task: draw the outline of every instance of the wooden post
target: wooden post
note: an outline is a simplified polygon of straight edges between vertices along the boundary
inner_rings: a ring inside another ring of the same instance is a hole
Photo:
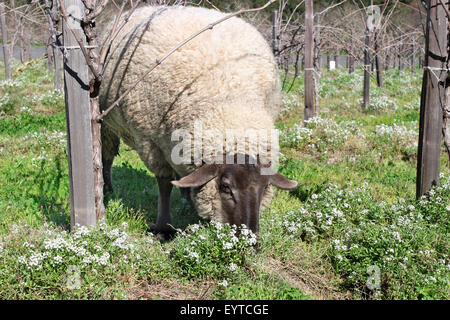
[[[53,51],[54,69],[54,90],[62,90],[61,84],[62,62],[62,58],[61,49],[57,47],[62,46],[58,32],[58,26],[60,25],[59,12],[59,6],[57,0],[53,0],[53,3],[51,11],[52,15],[53,23],[52,37],[54,41]]]
[[[278,55],[279,50],[278,43],[278,39],[277,16],[278,12],[275,10],[273,10],[272,13],[272,47],[274,56],[277,57]]]
[[[5,5],[3,0],[0,3],[0,24],[2,36],[2,41],[3,53],[5,68],[5,80],[10,80],[11,78],[11,74],[9,62],[10,54],[8,48],[8,35],[6,23],[6,20]]]
[[[335,66],[336,70],[339,66],[338,61],[339,53],[339,49],[336,49],[335,52],[334,56]]]
[[[304,120],[307,120],[313,117],[315,109],[314,102],[315,83],[314,78],[314,67],[313,63],[314,53],[313,28],[313,4],[312,0],[306,0],[305,25],[305,66],[304,70],[305,84],[305,95],[304,100],[305,104],[304,115]]]
[[[385,64],[384,68],[386,71],[389,70],[390,65],[391,61],[390,54],[390,50],[388,49],[386,53]]]
[[[62,57],[61,50],[58,48],[54,48],[53,52],[54,54],[54,66],[55,64],[54,73],[54,89],[56,90],[60,90],[62,89],[61,84],[62,62],[63,58]],[[61,46],[61,43],[58,38],[57,45],[57,46]]]
[[[441,142],[442,140],[443,111],[445,98],[445,82],[448,73],[446,64],[447,56],[447,25],[448,21],[443,6],[439,0],[427,0],[427,7],[426,33],[425,44],[425,61],[422,87],[420,111],[418,155],[416,189],[416,197],[418,198],[428,192],[433,185],[439,184],[440,161]]]
[[[82,2],[78,0],[63,0],[64,5],[70,16],[71,23],[69,25],[63,20],[63,34],[65,47],[72,47],[69,49],[65,50],[64,63],[64,74],[67,128],[68,132],[69,175],[70,187],[71,213],[71,229],[77,224],[82,225],[95,225],[96,219],[94,189],[94,174],[90,108],[88,66],[85,59],[70,29],[71,27],[77,33],[81,39],[85,38],[80,25],[80,19],[84,14],[84,6]]]
[[[330,54],[329,50],[328,50],[326,58],[327,68],[327,70],[330,70],[331,57]]]
[[[411,71],[413,73],[415,73],[415,50],[414,41],[413,44],[411,46],[411,55],[410,59]]]
[[[45,6],[46,14],[50,36],[47,46],[48,58],[48,63],[49,71],[54,73],[54,90],[61,90],[61,80],[62,56],[60,47],[62,46],[61,42],[58,35],[59,15],[59,8],[57,0],[45,0]]]
[[[377,83],[378,87],[382,88],[383,86],[383,80],[382,76],[383,68],[380,55],[379,44],[379,30],[377,30],[375,34],[375,40],[374,38],[375,45],[374,43],[375,49],[375,63],[377,79]]]
[[[370,32],[368,28],[366,28],[365,35],[364,57],[364,80],[363,87],[364,85],[363,94],[363,109],[366,110],[369,108],[370,102],[370,55],[369,51],[370,47]]]

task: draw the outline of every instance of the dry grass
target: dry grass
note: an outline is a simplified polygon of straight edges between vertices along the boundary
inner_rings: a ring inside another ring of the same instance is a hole
[[[146,283],[145,281],[134,285],[128,291],[129,295],[128,298],[132,300],[204,300],[213,299],[213,294],[215,283],[211,281],[201,281],[197,280],[193,282],[186,283],[176,279],[166,279],[162,281]]]
[[[318,256],[311,256],[312,251],[306,246],[300,245],[292,248],[289,261],[283,261],[280,259],[276,259],[270,256],[265,258],[260,262],[258,267],[263,271],[268,273],[291,286],[296,287],[308,295],[313,299],[324,300],[339,300],[350,299],[350,293],[343,293],[339,286],[341,280],[332,271],[332,266],[322,257]]]

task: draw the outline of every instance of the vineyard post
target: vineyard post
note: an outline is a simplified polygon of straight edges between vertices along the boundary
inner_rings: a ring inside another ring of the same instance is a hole
[[[5,5],[3,0],[0,3],[0,24],[2,36],[2,41],[3,53],[5,68],[5,80],[10,80],[11,78],[11,72],[9,62],[10,54],[8,48],[8,35],[6,23],[6,20]]]
[[[305,65],[304,69],[305,85],[305,99],[304,120],[307,120],[313,117],[315,113],[314,96],[315,90],[314,71],[314,64],[313,60],[314,56],[313,24],[313,0],[306,0],[305,23]]]
[[[279,52],[278,37],[278,31],[277,24],[278,18],[277,16],[278,12],[277,10],[273,10],[272,13],[272,46],[273,52],[275,57],[277,57]]]
[[[429,0],[426,2],[427,8],[426,30],[425,43],[425,57],[420,108],[419,137],[416,188],[416,197],[418,198],[425,194],[430,190],[432,186],[439,184],[441,146],[442,138],[443,116],[443,110],[445,102],[445,84],[448,73],[446,62],[447,62],[447,28],[448,20],[442,3],[438,0]]]
[[[76,0],[62,0],[70,15],[69,22],[63,21],[64,63],[64,77],[68,144],[68,154],[71,210],[71,226],[72,230],[76,225],[95,225],[96,219],[94,187],[93,149],[92,144],[90,107],[89,100],[89,79],[87,63],[72,32],[78,33],[80,38],[84,38],[81,22],[84,15],[84,7],[83,2]]]
[[[364,64],[363,97],[363,110],[367,110],[369,108],[370,102],[370,55],[369,51],[370,47],[370,40],[371,34],[369,29],[367,26],[365,33],[364,57]]]

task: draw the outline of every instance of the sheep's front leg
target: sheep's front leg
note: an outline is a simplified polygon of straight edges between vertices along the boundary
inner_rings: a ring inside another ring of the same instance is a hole
[[[171,183],[171,178],[160,177],[156,177],[158,185],[158,213],[156,225],[156,232],[163,237],[167,238],[173,235],[174,231],[172,227],[168,225],[171,224],[170,207],[170,196],[173,185]]]

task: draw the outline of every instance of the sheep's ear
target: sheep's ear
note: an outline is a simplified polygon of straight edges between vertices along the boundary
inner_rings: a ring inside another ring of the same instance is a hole
[[[298,182],[293,180],[290,180],[285,177],[279,173],[274,173],[276,174],[271,175],[269,180],[271,184],[281,189],[286,190],[292,190],[297,188],[298,186]]]
[[[201,186],[205,184],[217,176],[218,172],[218,166],[213,164],[206,164],[196,170],[192,173],[186,176],[179,180],[175,181],[171,181],[172,184],[179,187],[197,187]]]

